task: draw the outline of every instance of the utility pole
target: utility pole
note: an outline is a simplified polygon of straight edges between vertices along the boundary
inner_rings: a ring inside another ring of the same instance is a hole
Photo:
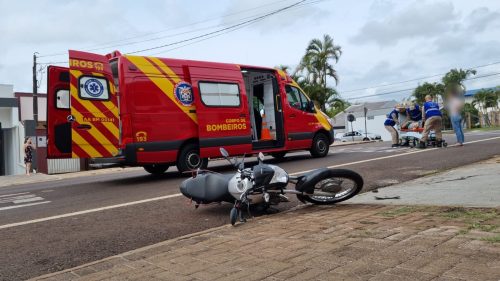
[[[364,110],[364,117],[365,133],[365,139],[369,138],[367,136],[367,114],[368,108],[367,110],[366,105],[365,103]]]
[[[38,87],[37,78],[37,59],[36,55],[39,53],[35,52],[33,55],[33,103],[33,118],[35,125],[35,131],[38,124],[38,114],[37,91]]]
[[[36,51],[33,55],[33,120],[34,125],[33,140],[36,146],[37,142],[37,135],[36,131],[38,126],[38,97],[37,92],[38,88],[37,75],[37,53]],[[33,158],[33,160],[31,168],[32,170],[37,169],[38,169],[37,164],[37,155],[38,154],[34,153]]]

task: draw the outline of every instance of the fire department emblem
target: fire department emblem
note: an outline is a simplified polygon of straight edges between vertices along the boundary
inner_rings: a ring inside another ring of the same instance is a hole
[[[192,90],[192,86],[188,83],[184,81],[181,81],[175,85],[174,92],[175,96],[179,102],[185,106],[190,106],[192,105],[194,100],[193,97]]]
[[[95,98],[99,97],[103,94],[104,88],[104,87],[101,82],[98,79],[92,78],[86,81],[84,85],[85,92],[90,96]]]

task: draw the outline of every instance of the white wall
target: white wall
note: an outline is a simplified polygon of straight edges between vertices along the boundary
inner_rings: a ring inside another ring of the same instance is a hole
[[[0,84],[0,98],[13,98],[13,85],[4,84]]]
[[[20,97],[21,118],[21,120],[33,120],[33,98],[31,97]],[[37,98],[38,106],[38,121],[46,121],[46,114],[47,104],[46,97],[39,97]]]
[[[386,117],[385,115],[374,116],[374,119],[367,119],[367,132],[381,135],[383,141],[387,141],[391,140],[391,136],[389,132],[385,129],[384,124]],[[356,117],[356,121],[352,122],[353,130],[365,130],[365,122],[364,124],[365,117]],[[346,121],[346,131],[351,131],[351,123]]]
[[[6,175],[24,174],[24,153],[23,149],[24,133],[24,128],[19,121],[19,111],[17,107],[0,107],[0,121],[2,124],[2,128],[4,136],[4,147],[5,159],[0,159],[0,161],[5,161],[5,169]],[[0,84],[0,98],[14,98],[13,85],[8,85]]]

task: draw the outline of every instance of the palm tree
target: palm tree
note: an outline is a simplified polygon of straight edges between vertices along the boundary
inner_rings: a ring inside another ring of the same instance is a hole
[[[498,100],[497,95],[494,90],[490,89],[482,89],[475,93],[474,95],[474,99],[472,103],[473,105],[478,107],[478,110],[483,114],[485,123],[487,126],[491,126],[491,123],[488,116],[488,108],[493,108],[491,107],[497,108],[498,106]]]
[[[326,80],[328,76],[334,78],[336,85],[338,82],[338,75],[331,62],[334,61],[337,63],[342,53],[341,47],[334,44],[332,36],[325,34],[322,39],[324,40],[316,39],[311,40],[306,50],[306,52],[299,65],[296,72],[306,72],[303,76],[307,78],[311,83],[320,85],[323,89],[325,95],[329,95],[329,90],[327,88]],[[324,109],[325,104],[322,104],[322,108]],[[324,99],[328,101],[328,98]]]
[[[442,79],[442,81],[445,87],[445,92],[448,93],[452,91],[465,91],[465,87],[462,82],[470,76],[477,74],[476,70],[470,69],[451,69]]]

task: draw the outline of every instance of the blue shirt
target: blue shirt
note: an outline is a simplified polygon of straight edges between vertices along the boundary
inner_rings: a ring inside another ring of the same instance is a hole
[[[424,104],[424,108],[426,119],[436,116],[442,116],[441,112],[439,109],[439,105],[436,103],[431,101],[429,102],[425,102]]]
[[[399,118],[399,112],[395,109],[394,109],[389,113],[388,112],[387,117],[384,123],[385,126],[394,126],[396,123],[397,118]],[[393,119],[393,114],[395,114],[396,118],[396,120]]]
[[[410,118],[410,119],[414,121],[418,121],[422,120],[422,113],[420,107],[417,105],[416,104],[413,110],[412,110],[409,108],[406,109],[407,114]]]

